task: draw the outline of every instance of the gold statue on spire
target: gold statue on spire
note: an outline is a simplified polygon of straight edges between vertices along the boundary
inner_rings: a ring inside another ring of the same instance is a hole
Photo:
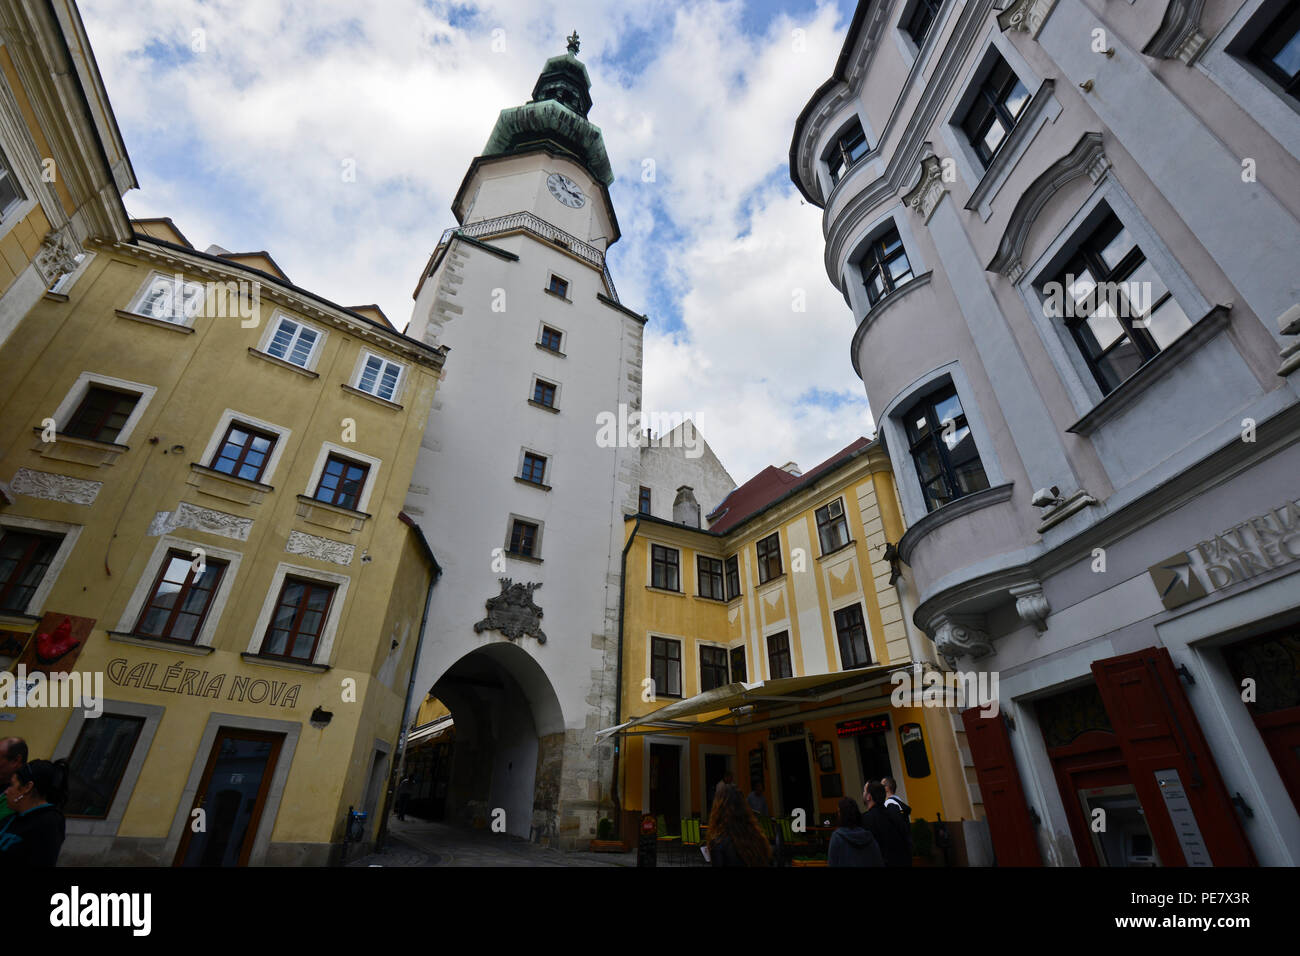
[[[567,49],[569,54],[577,56],[579,49],[579,37],[576,30],[567,38]]]

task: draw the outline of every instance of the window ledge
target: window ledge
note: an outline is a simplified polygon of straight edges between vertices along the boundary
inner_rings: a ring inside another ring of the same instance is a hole
[[[710,596],[696,593],[698,594],[691,595],[694,599],[706,601],[715,604],[726,604],[728,603],[727,599],[721,598],[715,598]]]
[[[341,384],[341,388],[346,392],[350,393],[390,409],[400,411],[404,409],[402,405],[388,400],[347,384]]]
[[[537,564],[543,563],[543,558],[527,555],[511,551],[507,549],[504,553],[508,559],[515,559]]]
[[[881,315],[911,291],[929,284],[933,271],[928,271],[917,276],[884,297],[871,307],[858,324],[851,342],[851,359],[854,369],[861,379],[862,375],[858,361],[859,346],[869,328],[874,325]]]
[[[62,303],[66,303],[69,299],[69,295],[62,293],[58,293],[47,289],[43,297],[48,300]]]
[[[367,513],[326,502],[307,495],[298,495],[297,498],[300,503],[324,509],[333,513],[364,521],[372,516]]]
[[[665,595],[669,595],[683,598],[687,596],[683,591],[659,587],[651,585],[647,585],[646,590],[656,593]]]
[[[190,642],[166,638],[148,637],[137,635],[132,633],[109,630],[107,634],[109,640],[117,642],[152,648],[163,648],[169,651],[198,656],[204,656],[212,654],[216,648],[203,645],[197,645]]]
[[[783,571],[781,574],[768,578],[757,585],[756,591],[767,589],[768,585],[774,585],[783,582],[786,576],[786,572]]]
[[[559,409],[553,406],[549,406],[531,399],[528,399],[528,404],[540,409],[547,411],[554,414],[559,414]]]
[[[8,627],[8,625],[15,624],[20,626],[31,623],[39,623],[42,619],[42,615],[32,615],[17,611],[8,610],[4,610],[0,612],[0,627]]]
[[[566,354],[557,350],[549,348],[539,343],[535,343],[535,346],[540,350],[548,354],[561,358],[567,357]]]
[[[270,363],[297,373],[314,380],[319,377],[318,373],[292,363],[252,347],[247,350],[250,355]]]
[[[899,557],[905,564],[909,563],[912,552],[919,541],[937,528],[969,513],[1010,499],[1014,483],[1007,482],[965,496],[926,514],[909,526],[898,543]]]
[[[548,492],[552,490],[552,486],[538,482],[535,482],[515,475],[514,480],[524,485],[535,488],[539,490]]]
[[[831,551],[822,553],[817,559],[819,561],[841,555],[841,553],[855,546],[856,541],[850,540],[843,545]]]
[[[247,652],[239,654],[243,661],[247,663],[271,667],[315,673],[325,673],[331,669],[330,665],[296,661]]]
[[[192,334],[196,331],[193,327],[155,318],[124,310],[114,310],[118,317],[184,334]]]
[[[1053,93],[1054,82],[1051,78],[1043,80],[1009,135],[992,158],[963,208],[977,212],[984,222],[990,218],[992,201],[1005,183],[1028,147],[1038,129],[1060,116],[1061,108]],[[963,136],[964,132],[958,127],[957,134]]]
[[[56,432],[56,440],[47,443],[41,438],[43,430],[40,426],[34,426],[32,430],[38,438],[38,442],[33,449],[43,457],[59,461],[73,462],[93,467],[97,467],[114,464],[117,458],[131,449],[127,445],[100,441]]]
[[[543,287],[543,291],[549,295],[562,301],[572,304],[572,299],[554,291],[547,287]]]
[[[743,591],[740,593],[727,599],[726,602],[729,608],[734,606],[736,607],[740,606],[743,601],[744,595]]]
[[[190,467],[192,472],[226,482],[241,488],[265,494],[274,491],[274,487],[268,484],[237,477],[198,463],[192,462]]]
[[[1100,427],[1131,406],[1144,391],[1179,365],[1184,358],[1227,327],[1230,319],[1230,306],[1216,305],[1166,348],[1145,363],[1077,421],[1066,428],[1067,432],[1090,436]]]

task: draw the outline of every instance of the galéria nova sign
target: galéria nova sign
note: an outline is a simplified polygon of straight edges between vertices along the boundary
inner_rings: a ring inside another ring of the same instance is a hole
[[[1278,567],[1300,560],[1300,506],[1294,501],[1287,501],[1277,507],[1240,523],[1150,567],[1148,571],[1166,609],[1172,609],[1206,596],[1211,592],[1244,581]]]
[[[195,697],[208,697],[214,699],[295,708],[301,689],[301,684],[224,674],[183,666],[181,662],[164,667],[155,662],[139,663],[129,667],[127,659],[116,658],[109,661],[105,670],[110,682],[122,687],[133,687]]]

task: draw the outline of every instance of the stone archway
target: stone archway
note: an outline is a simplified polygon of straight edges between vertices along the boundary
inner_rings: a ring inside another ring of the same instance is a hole
[[[565,736],[563,716],[558,698],[542,667],[526,652],[511,642],[489,643],[462,656],[436,680],[429,692],[448,706],[455,724],[456,735],[446,802],[446,820],[466,825],[490,825],[504,811],[505,832],[524,838],[550,842],[558,835],[558,809]]]

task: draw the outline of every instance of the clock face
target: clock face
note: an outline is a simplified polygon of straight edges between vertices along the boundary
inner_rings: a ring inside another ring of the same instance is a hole
[[[584,205],[586,197],[578,184],[560,173],[553,173],[548,177],[547,184],[552,195],[560,202],[573,208],[579,208]]]

